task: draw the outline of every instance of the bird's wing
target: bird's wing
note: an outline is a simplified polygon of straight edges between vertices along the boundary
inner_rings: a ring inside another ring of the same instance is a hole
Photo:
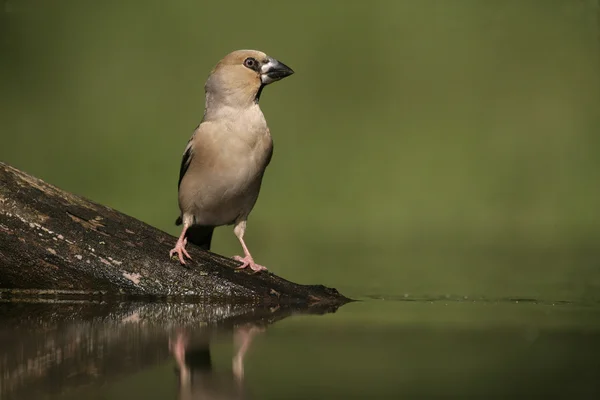
[[[273,153],[274,149],[274,144],[272,140],[271,140],[269,149],[268,150],[268,154],[266,159],[265,168],[269,165],[272,158]],[[270,136],[270,131],[268,127],[267,130]]]
[[[178,185],[179,189],[182,180],[189,167],[192,160],[193,154],[193,147],[192,145],[194,137],[199,127],[199,125],[195,130],[188,142],[183,154],[180,170]]]

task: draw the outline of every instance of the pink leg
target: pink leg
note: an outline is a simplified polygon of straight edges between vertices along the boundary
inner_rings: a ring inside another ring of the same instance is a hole
[[[191,257],[186,250],[185,247],[187,243],[187,238],[184,237],[189,226],[184,225],[182,232],[174,248],[170,250],[169,255],[171,258],[175,254],[177,254],[181,264],[185,265],[184,255],[191,260]]]
[[[252,325],[248,325],[237,329],[234,333],[234,344],[238,349],[232,360],[232,368],[234,376],[240,381],[242,381],[244,376],[244,359],[253,338],[258,333],[264,331],[264,328]]]
[[[180,368],[184,366],[185,362],[185,352],[187,344],[187,336],[182,332],[177,332],[175,339],[169,338],[169,348],[173,355],[177,363]]]
[[[185,364],[185,351],[188,344],[188,339],[187,335],[183,332],[178,332],[175,339],[169,338],[169,349],[173,355],[178,367],[180,372],[180,383],[182,387],[189,386],[189,382],[190,372],[189,368]]]
[[[246,226],[246,221],[239,221],[234,228],[234,232],[241,244],[245,255],[245,257],[235,256],[232,258],[243,263],[240,267],[236,269],[243,269],[249,267],[256,272],[267,270],[267,268],[261,265],[255,263],[243,239],[244,234]]]

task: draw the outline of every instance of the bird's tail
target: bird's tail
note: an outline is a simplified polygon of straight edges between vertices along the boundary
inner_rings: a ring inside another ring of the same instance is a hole
[[[211,243],[214,227],[210,226],[193,225],[189,227],[186,233],[186,237],[189,243],[192,243],[196,245],[205,250],[210,250]],[[178,226],[182,224],[182,217],[180,216],[176,219],[175,224]]]
[[[214,227],[210,226],[192,225],[187,231],[186,235],[188,242],[196,245],[205,250],[210,250],[211,243]]]

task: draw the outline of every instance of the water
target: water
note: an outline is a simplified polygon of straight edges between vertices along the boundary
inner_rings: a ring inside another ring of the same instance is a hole
[[[533,299],[409,299],[379,296],[347,304],[338,309],[296,309],[196,304],[62,303],[57,304],[5,303],[0,305],[0,399],[13,399],[221,399],[252,398],[258,399],[417,398],[449,397],[453,398],[530,397],[536,395],[555,398],[592,399],[600,395],[600,309],[594,304],[538,302]]]
[[[598,1],[470,1],[279,2],[276,7],[258,7],[249,1],[213,2],[172,1],[167,8],[157,3],[3,0],[0,15],[0,159],[56,185],[133,216],[178,236],[176,184],[183,147],[202,116],[204,81],[217,60],[235,48],[259,48],[289,64],[297,74],[265,91],[260,101],[275,140],[275,152],[245,236],[255,257],[273,272],[295,282],[336,287],[342,293],[362,300],[317,317],[294,310],[195,305],[55,303],[0,303],[0,399],[156,399],[199,398],[203,390],[260,399],[549,397],[599,398],[600,236],[599,36]],[[229,227],[216,230],[213,251],[226,255],[239,254],[240,246]],[[243,360],[234,357],[243,342],[248,347]],[[185,347],[187,363],[177,363]]]

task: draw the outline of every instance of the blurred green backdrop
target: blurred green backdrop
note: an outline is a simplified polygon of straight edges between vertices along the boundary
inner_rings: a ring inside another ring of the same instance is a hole
[[[432,0],[261,2],[143,1],[3,0],[0,15],[0,159],[58,186],[122,211],[176,235],[178,169],[183,147],[203,115],[203,84],[213,64],[230,51],[242,48],[260,49],[290,65],[297,74],[266,89],[260,101],[275,140],[275,152],[257,205],[250,218],[246,239],[258,262],[290,280],[334,286],[352,296],[374,295],[387,296],[515,296],[554,299],[598,299],[600,291],[600,156],[600,14],[597,0],[528,1]],[[231,228],[219,228],[213,242],[215,252],[231,255],[241,252]]]

